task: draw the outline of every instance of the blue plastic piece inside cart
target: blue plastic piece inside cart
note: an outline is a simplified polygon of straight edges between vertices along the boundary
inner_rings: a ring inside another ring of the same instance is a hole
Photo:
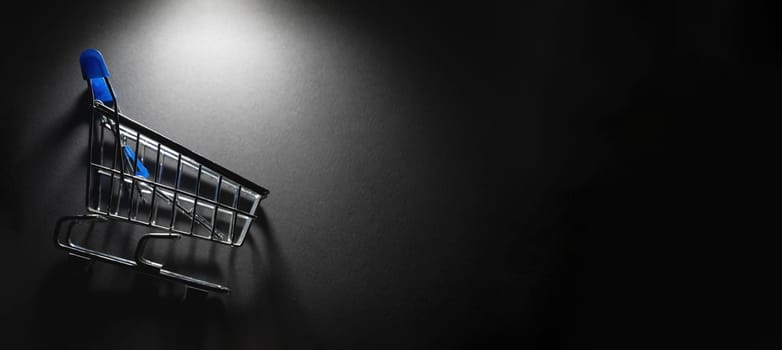
[[[101,53],[95,49],[87,49],[80,54],[80,64],[84,80],[88,80],[93,91],[93,98],[101,101],[106,104],[110,104],[114,102],[112,96],[104,78],[108,78],[110,74]]]
[[[122,148],[124,149],[124,154],[129,163],[133,163],[135,159],[136,169],[135,174],[136,176],[140,176],[145,178],[149,178],[149,172],[140,160],[136,159],[135,153],[133,151],[130,146],[126,145]]]

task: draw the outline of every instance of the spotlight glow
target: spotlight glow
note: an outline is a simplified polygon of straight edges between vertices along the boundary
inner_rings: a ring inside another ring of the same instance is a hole
[[[242,6],[233,6],[219,2],[214,3],[203,2],[194,4],[177,4],[165,9],[165,14],[158,17],[154,24],[155,30],[151,47],[155,62],[159,62],[165,65],[166,73],[171,80],[180,80],[190,84],[209,83],[219,83],[229,77],[233,79],[260,74],[269,77],[279,66],[281,52],[279,35],[275,35],[279,30],[272,21],[266,21],[265,13],[247,3]]]

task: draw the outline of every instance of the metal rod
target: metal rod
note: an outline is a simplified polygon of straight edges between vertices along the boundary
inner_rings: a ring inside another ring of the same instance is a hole
[[[242,187],[240,184],[237,188],[237,192],[235,193],[234,198],[233,204],[234,210],[232,214],[232,221],[230,229],[229,228],[228,238],[230,242],[233,242],[235,228],[236,224],[238,207],[238,201],[241,194]]]
[[[215,205],[211,223],[212,230],[211,228],[210,239],[213,241],[214,237],[216,226],[216,218],[219,211],[217,206],[216,207]],[[218,178],[217,184],[215,188],[214,199],[217,203],[218,199],[220,187],[222,183],[222,176],[221,174]]]
[[[89,148],[88,163],[92,163],[93,157],[94,157],[93,152],[94,123],[95,109],[93,103],[90,103],[90,117],[89,142]],[[90,197],[91,191],[89,191],[91,182],[91,170],[93,169],[88,169],[87,173],[86,182],[86,189],[85,204],[88,208],[90,205]],[[90,83],[88,83],[89,97],[90,95],[94,101],[94,93]],[[99,207],[99,202],[98,204],[96,207]],[[100,193],[100,191],[97,192]]]
[[[235,181],[264,197],[268,196],[269,190],[260,186],[200,155],[182,146],[178,143],[139,123],[122,114],[117,112],[120,121],[124,124],[135,130],[139,130],[145,135],[153,139],[161,141],[174,151],[179,153],[206,167],[213,170],[218,173],[222,174],[226,177]],[[114,114],[115,110],[101,103],[97,103],[96,108],[103,113],[110,114]]]
[[[154,225],[147,222],[142,221],[138,220],[132,220],[131,222],[139,225],[153,228],[157,229],[168,230],[171,232],[179,233],[187,235],[190,237],[206,240],[212,242],[217,242],[223,244],[232,245],[231,243],[227,243],[219,240],[211,240],[209,237],[196,235],[190,235],[186,232],[175,230],[169,230],[169,228],[155,224]],[[95,215],[103,217],[109,219],[125,219],[124,217],[98,211],[94,209],[86,208],[90,215]]]
[[[201,196],[199,200],[226,209],[230,211],[236,211],[244,215],[252,217],[257,219],[257,215],[248,212],[244,210],[220,203]],[[168,190],[172,192],[177,192],[187,194],[185,191],[177,189],[168,185],[157,183],[146,179],[140,178],[136,178],[137,182],[146,184],[152,186],[156,186]],[[107,172],[115,173],[119,173],[119,170],[114,169],[104,166],[97,164],[91,164],[91,166],[98,168]]]
[[[158,143],[157,150],[155,167],[160,169],[161,170],[155,172],[155,183],[159,182],[159,173],[160,172],[162,172],[162,164],[160,163],[161,145],[162,144]]]
[[[107,211],[109,213],[113,212],[113,207],[112,209],[114,195],[113,191],[114,183],[114,173],[112,172],[111,174],[109,190],[109,197]]]
[[[176,204],[179,191],[181,176],[181,164],[182,156],[183,155],[179,154],[177,162],[176,181],[176,190],[174,193],[171,209],[172,213],[171,214],[171,218],[170,229],[173,229],[175,220],[176,212]]]
[[[134,177],[136,176],[135,172],[138,172],[139,164],[143,164],[143,157],[139,154],[143,153],[143,149],[139,153],[139,149],[141,142],[141,136],[140,132],[136,132],[136,150],[134,154]],[[138,199],[136,202],[134,219],[138,214],[138,210],[140,203],[143,199],[142,197],[142,193],[140,188],[138,188]],[[133,181],[131,185],[135,185],[137,181]],[[131,189],[131,193],[133,193],[133,186]],[[131,199],[131,205],[133,202]]]
[[[202,165],[199,165],[198,170],[196,181],[196,187],[193,208],[193,213],[191,216],[191,225],[190,230],[191,234],[194,233],[194,228],[196,219],[198,204],[198,199],[200,187],[200,183],[202,171]]]
[[[104,145],[103,147],[105,131],[101,121],[99,127],[101,131],[99,142],[99,161],[101,165],[103,165],[104,159]],[[98,202],[96,208],[100,209],[103,190],[102,185],[103,180],[101,176],[98,176]],[[91,107],[93,112],[93,119],[92,123],[94,124],[96,122],[98,113],[97,115],[95,111],[94,102]],[[109,206],[110,208],[110,201]]]
[[[129,201],[130,201],[129,205],[128,220],[135,216],[133,212],[134,197],[135,183],[134,178],[137,171],[138,163],[140,161],[138,155],[138,151],[140,143],[140,134],[138,131],[136,134],[136,145],[135,152],[133,155],[133,159],[128,161],[132,163],[131,170],[133,173],[131,179],[130,196]],[[136,214],[137,216],[138,206],[136,206]],[[136,197],[138,197],[140,201],[140,195]]]
[[[147,241],[154,238],[165,239],[179,239],[182,237],[178,234],[158,233],[148,233],[140,238],[137,244],[136,250],[134,254],[134,259],[138,266],[144,266],[151,269],[160,269],[164,266],[162,264],[154,262],[144,258],[143,254],[147,244]]]
[[[159,178],[158,171],[155,171],[155,184],[152,185],[152,197],[150,206],[150,210],[149,221],[152,222],[157,220],[157,209],[155,205],[157,190],[157,185]],[[160,162],[160,150],[162,144],[158,143],[156,157],[155,168],[157,169]]]
[[[202,280],[186,275],[163,269],[161,264],[152,262],[143,258],[143,247],[140,250],[142,255],[136,254],[137,260],[132,260],[107,253],[90,249],[73,243],[70,238],[72,230],[70,229],[65,230],[65,240],[62,239],[63,234],[62,229],[63,223],[70,221],[87,221],[102,220],[106,218],[99,215],[87,214],[89,215],[69,216],[60,218],[56,224],[53,239],[55,246],[65,250],[74,255],[90,260],[95,260],[119,265],[137,272],[161,279],[185,284],[186,286],[201,290],[219,293],[230,293],[230,288],[214,283]],[[177,238],[170,234],[150,233],[145,236],[150,238],[142,238],[145,242],[139,242],[139,245],[146,245],[146,240],[153,238]],[[136,253],[139,252],[138,245]]]
[[[116,127],[114,131],[115,138],[114,143],[115,148],[114,157],[112,161],[112,168],[116,168],[117,163],[120,159],[120,152],[119,148],[120,142],[120,131],[119,127],[120,123],[118,100],[117,100],[109,79],[107,77],[103,77],[103,79],[107,85],[108,88],[114,102],[114,108],[112,111],[115,118]],[[120,162],[122,169],[120,173],[120,187],[118,191],[117,212],[118,213],[120,204],[121,194],[121,189],[124,183],[124,163]],[[113,184],[114,177],[112,174],[112,180],[110,186],[110,194],[108,211],[111,211],[111,204],[113,196]],[[103,105],[103,103],[98,100],[93,100],[93,106],[98,105]]]
[[[114,159],[112,163],[112,167],[115,168],[116,166],[116,162],[120,160],[120,126],[120,121],[118,101],[111,85],[110,80],[106,77],[102,77],[106,83],[110,93],[114,102],[113,117],[114,115],[116,127],[114,131],[115,133],[115,155]],[[120,166],[122,166],[122,171],[120,174],[120,186],[124,185],[124,163],[120,161]],[[117,206],[119,211],[119,200]],[[100,105],[104,105],[101,102]],[[121,186],[120,188],[120,194],[121,192]]]

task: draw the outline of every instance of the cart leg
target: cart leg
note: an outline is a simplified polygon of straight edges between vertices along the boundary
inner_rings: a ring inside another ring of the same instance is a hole
[[[135,253],[135,268],[140,271],[158,277],[186,284],[186,294],[196,296],[204,300],[209,291],[221,293],[230,293],[230,288],[206,281],[190,276],[163,269],[163,264],[149,260],[144,257],[144,251],[149,240],[154,239],[180,239],[181,235],[173,233],[146,233],[139,241]]]
[[[148,240],[153,239],[180,239],[181,235],[177,234],[165,233],[148,233],[141,237],[138,242],[135,253],[135,260],[139,267],[145,268],[158,271],[162,268],[162,264],[154,262],[144,258],[144,251],[146,247]]]
[[[62,227],[65,222],[72,221],[105,221],[105,217],[98,215],[84,215],[64,217],[57,221],[53,238],[55,245],[68,251],[70,258],[85,266],[84,270],[88,270],[94,260],[115,264],[155,277],[184,284],[188,287],[187,294],[198,298],[205,299],[208,291],[219,293],[230,293],[230,288],[189,276],[163,269],[163,264],[144,258],[144,251],[149,240],[157,238],[162,239],[179,239],[182,235],[171,233],[147,233],[138,242],[133,260],[107,253],[90,249],[76,244],[71,241],[71,233],[70,226],[63,235]]]
[[[74,245],[71,240],[72,228],[71,230],[73,224],[86,221],[93,221],[104,222],[108,219],[100,215],[92,214],[87,214],[85,215],[65,216],[60,218],[56,224],[53,239],[55,246],[67,249],[72,248]],[[61,232],[64,223],[72,222],[71,226],[66,230],[64,240]],[[73,255],[78,255],[83,258],[87,258],[78,254]]]

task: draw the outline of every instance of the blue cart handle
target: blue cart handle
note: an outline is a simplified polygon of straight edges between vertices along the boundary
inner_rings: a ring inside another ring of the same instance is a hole
[[[83,77],[89,83],[92,90],[94,100],[99,100],[105,104],[110,105],[115,103],[106,81],[110,75],[102,54],[96,49],[91,48],[83,51],[80,56],[80,64]]]

